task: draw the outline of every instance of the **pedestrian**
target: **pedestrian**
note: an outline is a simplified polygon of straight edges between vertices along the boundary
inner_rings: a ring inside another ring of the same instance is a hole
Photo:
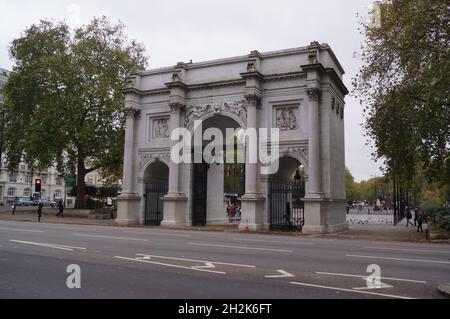
[[[64,209],[64,205],[62,200],[60,200],[58,204],[58,208],[59,210],[57,216],[57,217],[62,216],[60,217],[64,217],[63,215]]]
[[[15,214],[17,203],[16,199],[14,199],[12,205],[12,215],[16,215]]]
[[[417,226],[417,221],[419,212],[417,206],[414,210],[414,226]]]
[[[424,218],[423,213],[423,212],[419,210],[419,211],[416,212],[417,222],[417,232],[423,232],[422,226]]]
[[[410,223],[412,227],[413,226],[414,226],[412,222],[410,220],[412,219],[412,215],[408,207],[406,207],[406,214],[407,224],[406,226],[408,227]]]
[[[42,200],[40,200],[38,206],[37,215],[38,213],[38,222],[40,222],[42,214],[43,203]]]

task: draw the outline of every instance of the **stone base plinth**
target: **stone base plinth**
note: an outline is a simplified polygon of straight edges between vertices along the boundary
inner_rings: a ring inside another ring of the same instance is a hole
[[[123,193],[117,197],[117,203],[118,207],[117,212],[117,217],[115,220],[116,223],[120,225],[134,225],[143,223],[140,217],[140,204],[141,196],[136,193]]]
[[[302,229],[302,232],[306,234],[317,234],[341,232],[347,229],[345,206],[345,202],[342,200],[330,200],[322,197],[314,196],[308,196],[304,198],[305,204],[305,224]]]
[[[170,194],[170,193],[163,197],[164,205],[164,213],[163,220],[161,223],[161,227],[173,227],[186,226],[185,212],[186,210],[187,197],[183,194]]]
[[[242,203],[241,212],[241,221],[239,225],[239,229],[243,231],[245,230],[252,231],[256,231],[264,229],[263,222],[265,197],[262,196],[262,194],[257,193],[255,194],[245,194],[241,199],[241,205]]]

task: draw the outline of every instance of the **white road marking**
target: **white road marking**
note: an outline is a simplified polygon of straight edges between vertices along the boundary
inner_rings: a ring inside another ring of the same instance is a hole
[[[189,245],[204,246],[216,247],[225,248],[243,249],[252,250],[273,251],[276,252],[287,252],[292,253],[292,250],[273,249],[269,248],[264,248],[250,247],[238,246],[218,245],[212,244],[192,243],[188,243]]]
[[[20,243],[25,244],[39,246],[44,247],[57,249],[64,250],[72,251],[75,249],[83,250],[87,249],[83,247],[69,246],[51,243],[44,243],[34,242],[15,240],[9,240],[12,242]]]
[[[15,231],[28,232],[32,232],[41,233],[44,231],[38,230],[30,230],[26,229],[10,228],[2,228],[4,227],[0,228],[0,230],[8,230]]]
[[[246,241],[259,242],[276,243],[287,244],[291,244],[310,245],[314,245],[314,243],[302,242],[284,241],[279,241],[263,240],[244,238],[234,238],[232,237],[227,239],[231,240],[244,242]]]
[[[377,247],[371,246],[373,247],[368,246],[370,247],[362,247],[365,249],[372,249],[385,250],[389,250],[408,251],[418,252],[437,253],[445,253],[450,254],[450,251],[440,251],[430,250],[412,249],[397,248],[381,247]]]
[[[83,234],[71,234],[74,236],[87,237],[94,238],[111,239],[124,240],[141,241],[148,241],[148,239],[135,238],[125,237],[104,236],[95,235]]]
[[[232,266],[239,267],[250,268],[254,268],[257,266],[251,265],[239,264],[223,262],[210,261],[200,260],[191,259],[183,258],[171,257],[154,255],[138,254],[136,255],[138,256],[142,256],[143,258],[147,258],[149,261],[151,257],[156,258],[173,260],[186,261],[196,262],[205,263],[210,263],[220,265]]]
[[[355,290],[361,290],[361,291],[365,290],[378,289],[393,288],[393,286],[382,282],[380,282],[380,286],[378,287],[374,285],[373,287],[369,287],[365,286],[361,287],[353,288]]]
[[[394,298],[401,299],[417,299],[415,298],[414,298],[402,296],[387,294],[371,292],[358,290],[349,289],[334,287],[311,284],[296,282],[290,282],[291,284],[309,287],[312,287],[326,289],[338,291],[342,291],[370,295],[374,295],[378,296]]]
[[[400,261],[420,262],[429,263],[446,264],[450,264],[450,262],[445,261],[433,260],[424,260],[416,259],[400,258],[386,257],[378,256],[374,256],[354,255],[345,255],[348,257],[362,258],[377,259],[393,260]]]
[[[185,269],[196,271],[208,272],[212,273],[221,274],[226,274],[225,272],[217,271],[206,269],[201,269],[185,266],[170,264],[163,263],[159,262],[155,262],[148,260],[132,258],[118,256],[114,256],[115,258],[145,263],[153,264],[170,267]]]
[[[180,237],[186,238],[191,237],[190,235],[172,234],[168,233],[164,233],[146,232],[138,232],[128,231],[124,231],[124,233],[134,234],[149,235],[167,236]]]
[[[265,275],[265,278],[284,278],[295,277],[294,275],[286,271],[282,270],[276,270],[282,275]]]
[[[362,278],[366,279],[368,276],[357,275],[349,274],[336,273],[322,272],[314,272],[317,274],[327,275],[338,276],[355,277]],[[424,284],[428,283],[425,281],[416,280],[397,278],[387,277],[382,277],[379,279],[384,280],[388,280],[399,281],[410,282]]]

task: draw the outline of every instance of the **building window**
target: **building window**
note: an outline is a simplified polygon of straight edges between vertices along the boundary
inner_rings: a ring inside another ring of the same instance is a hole
[[[8,190],[7,195],[12,197],[16,195],[16,189],[14,188],[8,188]]]
[[[46,177],[42,176],[41,175],[41,180],[42,184],[46,184]]]
[[[61,176],[57,176],[56,179],[56,185],[62,185],[62,177]]]
[[[30,183],[31,185],[32,181],[32,177],[33,178],[31,174],[26,174],[25,177],[25,183]]]
[[[61,191],[60,190],[56,190],[54,194],[54,198],[56,199],[60,199],[61,197]]]
[[[9,182],[17,182],[17,174],[15,173],[10,173],[9,176]]]
[[[25,188],[27,189],[24,189],[23,194],[24,197],[30,197],[31,193],[31,190],[29,188]]]
[[[20,164],[19,167],[19,169],[23,171],[24,170],[26,170],[26,165],[24,164]]]

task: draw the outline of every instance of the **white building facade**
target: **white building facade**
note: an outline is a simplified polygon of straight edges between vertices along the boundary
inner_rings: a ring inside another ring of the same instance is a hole
[[[53,167],[44,170],[33,174],[32,175],[25,163],[20,163],[17,172],[11,172],[6,169],[5,163],[0,171],[0,202],[4,205],[10,204],[16,199],[30,199],[40,194],[35,193],[35,179],[40,178],[42,183],[41,186],[42,196],[56,201],[60,200],[64,200],[65,188],[64,177]]]
[[[252,51],[249,55],[198,63],[179,63],[173,67],[145,71],[133,76],[126,90],[125,106],[126,122],[123,191],[118,200],[118,216],[116,221],[121,224],[147,224],[151,213],[165,227],[197,225],[227,224],[224,194],[224,164],[210,165],[187,163],[175,163],[170,156],[171,148],[179,141],[169,138],[174,129],[182,127],[195,134],[195,121],[202,121],[202,129],[217,128],[224,132],[227,128],[242,129],[279,128],[279,153],[273,155],[272,161],[280,166],[278,171],[264,175],[261,170],[262,164],[249,162],[251,143],[245,146],[245,192],[239,199],[241,214],[240,229],[250,230],[273,229],[276,211],[281,207],[282,224],[289,227],[294,221],[292,216],[301,210],[301,231],[312,233],[336,232],[346,228],[345,211],[344,97],[348,92],[343,82],[344,70],[328,45],[312,42],[310,46],[264,53]],[[305,171],[305,189],[301,196],[295,197],[291,188],[272,188],[273,183],[291,183],[293,173],[300,168]]]

